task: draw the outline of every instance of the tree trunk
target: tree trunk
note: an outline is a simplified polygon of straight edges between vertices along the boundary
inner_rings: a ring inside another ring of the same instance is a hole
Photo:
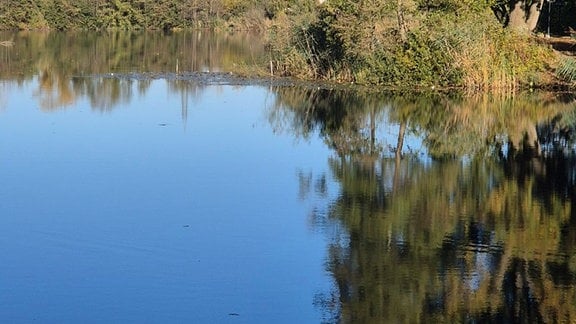
[[[403,120],[400,124],[398,137],[395,155],[396,160],[398,161],[401,159],[404,140],[406,128],[406,121]]]
[[[398,23],[399,33],[400,40],[404,43],[406,42],[407,38],[407,27],[404,18],[404,12],[402,0],[397,0],[397,19]]]
[[[510,12],[508,26],[509,28],[525,33],[533,32],[537,25],[540,15],[544,0],[540,0],[534,1],[529,5],[526,3],[529,1],[520,0],[522,1],[516,1],[510,9]]]

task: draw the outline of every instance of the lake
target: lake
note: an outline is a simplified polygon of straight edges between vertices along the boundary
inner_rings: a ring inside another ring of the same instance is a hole
[[[528,93],[504,97],[378,91],[347,87],[238,77],[255,65],[266,66],[268,57],[262,35],[213,33],[198,31],[173,33],[1,32],[0,41],[13,39],[15,46],[0,49],[0,321],[10,323],[313,323],[482,322],[571,322],[576,320],[576,209],[576,161],[575,157],[576,99],[571,93]]]

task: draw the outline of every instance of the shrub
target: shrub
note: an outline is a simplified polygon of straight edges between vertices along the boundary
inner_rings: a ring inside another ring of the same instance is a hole
[[[401,37],[398,25],[397,7],[389,2],[334,0],[328,2],[317,11],[316,19],[308,24],[293,27],[291,36],[271,47],[279,49],[273,53],[277,61],[286,62],[283,52],[289,54],[292,62],[296,56],[300,56],[299,63],[307,62],[303,65],[279,64],[288,75],[304,75],[339,81],[390,85],[407,87],[420,86],[463,87],[476,91],[513,91],[519,86],[532,83],[538,80],[538,74],[548,68],[547,64],[553,60],[551,51],[537,43],[531,36],[518,34],[501,26],[490,11],[488,2],[478,3],[469,0],[463,5],[456,1],[436,1],[432,7],[406,7],[406,15],[409,19],[407,37]]]

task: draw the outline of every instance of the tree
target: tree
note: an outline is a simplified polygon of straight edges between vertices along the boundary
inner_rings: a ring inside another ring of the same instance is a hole
[[[518,31],[527,33],[535,30],[537,26],[544,0],[499,0],[492,8],[497,18],[504,26]]]

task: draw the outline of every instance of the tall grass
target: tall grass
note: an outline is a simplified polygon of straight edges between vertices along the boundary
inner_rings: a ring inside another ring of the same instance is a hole
[[[361,24],[348,26],[339,21],[342,26],[322,23],[327,19],[320,19],[305,26],[292,26],[292,32],[277,38],[275,62],[283,74],[316,79],[328,79],[337,81],[389,85],[397,87],[459,87],[471,92],[487,92],[512,93],[521,88],[538,84],[540,74],[554,58],[551,50],[538,44],[531,36],[521,35],[501,27],[490,12],[475,12],[473,20],[461,15],[429,15],[418,18],[417,28],[409,31],[407,39],[403,41],[393,35],[397,32],[394,25],[381,21],[372,26]],[[576,79],[576,63],[573,63],[572,76]],[[378,31],[379,39],[372,36],[373,31]],[[364,37],[373,37],[368,42]],[[478,15],[486,15],[479,19]]]
[[[457,85],[473,92],[480,91],[507,93],[516,91],[521,87],[531,86],[538,83],[540,73],[546,70],[547,66],[554,58],[551,50],[538,44],[532,36],[519,34],[511,30],[505,29],[495,23],[490,23],[490,16],[485,19],[478,19],[444,23],[436,25],[441,27],[434,34],[442,37],[445,50],[450,53],[453,63],[453,69],[459,69],[462,73],[461,84]]]

